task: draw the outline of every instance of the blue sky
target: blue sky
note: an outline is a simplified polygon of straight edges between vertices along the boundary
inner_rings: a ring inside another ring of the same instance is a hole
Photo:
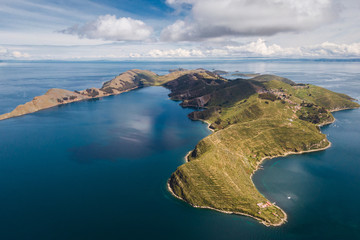
[[[125,59],[170,58],[214,58],[225,57],[232,58],[255,57],[291,57],[314,58],[324,57],[335,58],[360,57],[360,1],[356,0],[233,0],[111,0],[0,0],[0,59],[65,59],[69,60],[86,59]]]

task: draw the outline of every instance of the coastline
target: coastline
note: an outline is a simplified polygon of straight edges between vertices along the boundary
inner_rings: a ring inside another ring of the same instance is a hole
[[[215,130],[211,128],[210,127],[211,124],[207,121],[205,120],[199,120],[207,124],[207,127],[211,132],[215,132]]]
[[[307,151],[294,152],[292,151],[284,153],[284,154],[271,157],[265,157],[258,162],[254,171],[250,176],[251,180],[253,175],[258,169],[259,171],[260,166],[264,161],[269,160],[280,157],[285,157],[291,155],[299,155],[314,152],[322,151],[327,149],[331,147],[331,142],[327,140],[327,137],[326,139],[329,143],[326,147],[315,149],[305,150]]]
[[[167,188],[168,190],[174,197],[187,203],[193,207],[197,208],[214,210],[222,213],[240,215],[250,217],[269,227],[272,226],[277,227],[275,226],[280,226],[286,223],[288,218],[288,217],[285,211],[279,207],[280,206],[274,205],[284,214],[284,218],[283,219],[282,217],[280,222],[275,224],[266,222],[263,220],[259,218],[252,215],[246,213],[226,211],[210,207],[194,205],[188,202],[184,199],[176,195],[173,191],[170,185],[170,177],[167,182]],[[258,190],[255,185],[252,178],[255,173],[260,169],[261,164],[265,161],[280,157],[285,157],[291,155],[297,155],[326,150],[332,146],[332,144],[325,136],[325,140],[330,144],[322,148],[312,149],[304,151],[296,152],[292,151],[286,152],[283,154],[270,157],[265,157],[260,160],[256,165],[255,169],[254,170],[250,175],[250,179],[254,187]],[[193,150],[191,150],[185,155],[184,160],[185,158],[185,163],[189,162],[188,160],[188,156],[190,155]],[[318,125],[319,127],[331,124],[336,121],[335,117],[331,122],[328,122],[321,125]],[[205,121],[203,122],[206,122],[209,127],[209,123]],[[262,195],[262,194],[259,190],[258,192]],[[267,199],[265,196],[263,198]],[[340,111],[342,110],[338,110],[336,111]]]
[[[345,110],[352,110],[359,109],[359,107],[354,107],[356,108],[340,108],[332,110],[329,110],[330,113],[337,112]],[[333,119],[331,121],[327,122],[325,122],[321,124],[316,125],[316,126],[321,127],[332,124],[333,123],[337,120],[336,119],[334,116]]]
[[[329,110],[332,114],[332,112],[336,112],[340,111],[347,110],[359,109],[360,107],[355,107],[353,108],[341,108],[330,110]]]
[[[20,106],[24,106],[25,104],[33,102],[34,100],[28,102],[24,104],[19,105],[12,111],[8,113],[0,114],[0,121],[13,118],[20,117],[29,114],[37,112],[44,110],[53,108],[58,106],[65,105],[72,103],[79,102],[88,101],[94,99],[100,99],[104,97],[114,96],[119,95],[126,92],[129,92],[136,89],[141,88],[138,86],[133,88],[132,88],[122,91],[115,93],[110,94],[101,96],[89,97],[84,98],[80,99],[75,99],[70,101],[59,103],[46,107],[41,108],[33,111],[25,112],[22,113],[17,115],[10,115]],[[34,99],[41,96],[45,96],[43,95],[41,95],[34,98]]]
[[[0,115],[0,120],[16,117],[22,116],[27,114],[36,112],[58,106],[63,105],[69,104],[69,103],[95,99],[99,99],[103,97],[118,95],[122,93],[131,91],[143,87],[141,86],[137,86],[135,87],[113,93],[100,96],[93,96],[87,95],[81,99],[77,99],[70,101],[60,102],[55,105],[45,107],[23,113],[16,115],[11,115],[12,112],[6,114]],[[261,166],[264,161],[279,157],[285,157],[289,155],[297,154],[301,154],[319,151],[321,151],[331,147],[331,142],[327,140],[326,135],[325,138],[319,142],[320,144],[324,140],[328,141],[328,145],[322,148],[306,150],[307,151],[293,152],[289,151],[277,156],[269,157],[265,157],[257,161],[251,165],[252,171],[250,175],[250,180],[253,185],[258,192],[263,196],[259,190],[256,187],[252,179],[253,176],[256,172]],[[279,226],[283,224],[287,221],[287,214],[279,207],[274,204],[274,206],[282,212],[284,217],[279,219],[279,223],[273,224],[259,218],[246,213],[238,212],[226,211],[210,207],[193,205],[189,203],[192,206],[198,208],[210,209],[227,214],[231,214],[242,215],[250,217],[257,220],[263,224],[267,226]],[[186,202],[187,201],[176,195],[171,188],[169,180],[168,179],[167,185],[168,191],[172,192],[172,195]],[[332,119],[326,122],[326,121],[316,126],[320,127],[331,124],[337,120],[333,117]],[[211,125],[210,121],[203,120],[199,120],[207,124],[207,127],[212,133],[216,131],[210,127]],[[189,162],[189,155],[195,150],[191,150],[184,156],[185,163]],[[337,109],[329,110],[329,112],[333,112],[350,109],[354,108],[335,108]]]
[[[170,179],[168,179],[167,184],[167,189],[173,197],[185,202],[191,206],[196,208],[213,210],[219,212],[226,214],[231,214],[245,216],[252,218],[258,221],[264,225],[268,227],[273,226],[279,226],[287,222],[287,214],[280,208],[279,208],[283,213],[285,217],[280,223],[275,224],[271,224],[261,219],[246,213],[236,212],[227,211],[214,208],[210,207],[199,206],[191,204],[185,200],[175,194],[171,188],[170,184],[169,183]]]
[[[184,159],[186,164],[188,162],[189,162],[188,158],[190,154],[191,154],[193,150],[191,150],[185,155]]]

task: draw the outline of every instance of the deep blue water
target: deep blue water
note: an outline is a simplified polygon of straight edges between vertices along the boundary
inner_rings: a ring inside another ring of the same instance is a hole
[[[337,120],[334,124],[322,128],[333,145],[325,151],[270,160],[263,164],[265,169],[257,172],[253,178],[258,189],[287,212],[290,222],[280,227],[268,228],[247,217],[223,214],[208,210],[196,209],[172,197],[166,190],[166,182],[171,173],[182,163],[184,155],[195,146],[198,141],[210,133],[203,123],[190,121],[186,116],[191,110],[182,108],[167,97],[168,90],[160,87],[150,87],[98,100],[75,103],[0,122],[0,239],[210,239],[357,239],[360,233],[360,209],[357,202],[360,197],[360,110],[351,110],[334,113]],[[287,77],[298,82],[311,83],[360,98],[360,62],[254,61],[159,62],[0,62],[0,113],[6,112],[53,87],[63,88],[71,90],[102,86],[101,82],[108,80],[123,71],[134,68],[148,69],[163,75],[170,69],[179,67],[217,69],[230,71],[272,73]]]

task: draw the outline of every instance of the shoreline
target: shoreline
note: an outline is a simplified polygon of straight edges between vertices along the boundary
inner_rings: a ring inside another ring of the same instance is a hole
[[[328,111],[330,112],[333,113],[331,112],[336,112],[346,110],[350,110],[359,109],[360,107],[356,107],[352,108],[342,108],[331,110]]]
[[[211,124],[207,121],[205,120],[199,120],[207,124],[207,127],[211,132],[215,132],[215,130],[211,128],[210,127]]]
[[[273,226],[279,226],[287,222],[287,216],[285,212],[283,212],[285,216],[285,219],[281,219],[283,220],[279,223],[275,224],[271,224],[259,218],[258,218],[246,213],[236,212],[227,211],[214,208],[210,207],[199,206],[188,203],[188,202],[175,194],[171,188],[169,181],[171,179],[168,179],[167,184],[167,189],[173,197],[182,201],[188,204],[192,207],[202,209],[207,209],[216,211],[222,213],[226,214],[239,215],[249,217],[258,221],[264,225],[268,227]]]
[[[240,215],[250,217],[258,221],[268,227],[272,226],[277,227],[275,226],[280,226],[286,223],[288,218],[287,214],[283,209],[276,205],[273,206],[277,207],[284,214],[284,218],[281,218],[280,222],[275,224],[266,222],[259,218],[252,215],[246,213],[226,211],[210,207],[200,206],[194,205],[188,202],[174,193],[169,183],[170,177],[167,181],[167,188],[170,193],[176,198],[185,202],[191,206],[197,208],[214,210],[221,213],[230,214]],[[329,144],[322,148],[313,149],[297,152],[290,151],[280,155],[269,157],[265,157],[260,160],[256,165],[255,170],[250,174],[250,179],[252,183],[255,188],[264,198],[268,200],[257,188],[252,178],[256,172],[260,169],[260,165],[265,161],[280,157],[285,157],[291,155],[299,155],[314,152],[323,151],[331,147],[332,144],[325,135],[325,139]],[[320,127],[327,125],[329,125],[336,121],[335,117],[331,122],[327,122],[321,125],[316,125]],[[189,162],[188,157],[193,150],[191,150],[185,155],[184,160],[185,158],[185,163]],[[205,121],[208,125],[209,128],[209,123]],[[345,108],[341,110],[346,110]],[[336,111],[341,111],[340,109]]]
[[[190,154],[191,154],[193,150],[191,150],[185,155],[184,159],[186,164],[188,162],[189,162],[188,158]]]
[[[202,209],[207,209],[216,211],[221,213],[228,214],[239,215],[249,217],[258,221],[264,225],[268,227],[273,226],[279,226],[287,222],[287,214],[280,208],[279,208],[284,214],[285,218],[281,219],[281,222],[279,223],[274,224],[270,223],[267,222],[262,219],[256,217],[246,213],[236,212],[227,211],[214,208],[210,207],[200,206],[194,205],[188,202],[182,198],[176,195],[173,191],[169,183],[170,179],[168,179],[167,184],[167,189],[173,197],[174,197],[188,204],[192,207]]]
[[[335,122],[336,120],[333,116],[333,119],[331,121],[322,123],[315,126],[321,127],[320,128],[324,126],[330,125],[331,124]]]
[[[123,93],[132,91],[147,86],[135,86],[135,87],[113,93],[102,93],[102,96],[98,96],[86,95],[87,98],[77,99],[70,101],[60,102],[55,105],[50,106],[37,109],[37,110],[25,112],[18,115],[11,115],[12,112],[16,110],[16,108],[11,112],[0,115],[0,121],[3,120],[18,117],[48,109],[76,102],[87,101],[95,99],[100,99],[104,97],[119,95]],[[169,178],[167,182],[167,186],[168,190],[172,195],[181,200],[196,208],[201,208],[213,210],[223,213],[228,214],[233,214],[247,216],[257,220],[261,223],[267,226],[279,226],[287,222],[287,215],[285,211],[278,206],[274,204],[273,206],[278,209],[283,213],[283,217],[279,219],[279,223],[271,223],[258,217],[251,215],[247,213],[227,211],[205,206],[201,206],[193,205],[189,203],[185,200],[175,194],[171,188]],[[250,164],[252,171],[250,175],[250,179],[251,183],[260,194],[267,200],[268,200],[256,187],[252,178],[256,172],[266,160],[270,160],[274,158],[281,157],[285,157],[290,155],[310,153],[313,152],[325,150],[331,147],[331,143],[325,135],[324,139],[319,142],[320,144],[324,140],[328,142],[327,146],[320,148],[297,152],[291,152],[293,151],[285,152],[280,155],[270,157],[266,156],[258,160],[254,163]],[[333,119],[317,125],[315,126],[319,127],[319,131],[321,132],[320,127],[334,123],[336,120],[333,116]],[[209,121],[205,120],[197,119],[207,124],[207,128],[211,131],[209,135],[215,132],[215,129],[210,128],[211,124]],[[359,107],[353,108],[340,108],[342,107],[327,111],[332,112],[330,113],[345,110],[355,109]],[[187,153],[184,158],[185,163],[188,163],[190,154],[195,150],[193,149]],[[37,95],[31,102],[35,101]],[[40,96],[40,97],[46,95],[45,94]],[[74,91],[77,93],[79,91]],[[116,79],[110,80],[112,81]],[[90,89],[86,89],[85,91]],[[22,105],[16,106],[18,107]]]
[[[284,157],[291,155],[299,155],[314,152],[322,151],[327,149],[331,147],[332,143],[325,138],[329,143],[326,147],[316,149],[312,149],[304,151],[296,152],[287,152],[281,155],[279,155],[271,157],[265,157],[258,162],[254,171],[250,176],[250,177],[252,181],[252,177],[257,170],[259,170],[259,166],[265,161],[270,160],[275,158]]]
[[[44,110],[49,109],[60,106],[78,102],[82,102],[91,100],[96,99],[100,99],[106,97],[119,95],[123,93],[129,92],[141,88],[139,87],[135,87],[130,89],[129,89],[115,93],[110,94],[97,97],[98,96],[93,97],[89,97],[82,99],[75,99],[67,102],[59,103],[55,105],[47,107],[42,108],[31,112],[25,112],[21,114],[12,116],[9,116],[12,112],[16,110],[17,107],[22,106],[33,101],[36,97],[44,96],[45,94],[38,96],[34,97],[34,99],[26,103],[16,106],[13,111],[7,113],[1,114],[0,115],[0,121],[6,120],[8,119],[15,118],[30,114],[38,112]]]

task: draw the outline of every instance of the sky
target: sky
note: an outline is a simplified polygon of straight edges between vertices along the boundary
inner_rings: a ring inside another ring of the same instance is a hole
[[[0,0],[0,60],[12,59],[33,60],[114,60],[122,59],[229,58],[263,57],[268,58],[360,58],[360,0],[181,0]]]

